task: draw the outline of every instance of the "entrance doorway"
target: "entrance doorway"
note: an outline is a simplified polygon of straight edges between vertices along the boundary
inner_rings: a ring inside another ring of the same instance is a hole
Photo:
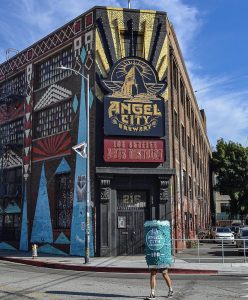
[[[118,236],[117,251],[117,255],[127,255],[144,254],[144,223],[146,218],[148,194],[148,191],[142,190],[117,190],[117,220]]]

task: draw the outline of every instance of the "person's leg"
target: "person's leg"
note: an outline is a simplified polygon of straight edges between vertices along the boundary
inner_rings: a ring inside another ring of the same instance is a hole
[[[150,296],[145,299],[154,299],[155,297],[156,280],[156,275],[157,271],[156,269],[152,269],[150,273],[150,285],[151,291]]]
[[[166,283],[169,288],[169,290],[168,297],[172,297],[173,293],[172,282],[169,276],[167,268],[166,270],[165,268],[162,272],[163,277]]]

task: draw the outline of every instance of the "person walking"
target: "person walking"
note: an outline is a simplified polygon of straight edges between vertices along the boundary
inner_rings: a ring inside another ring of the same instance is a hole
[[[150,283],[151,291],[150,296],[145,298],[146,300],[150,300],[155,299],[155,295],[156,281],[156,276],[158,271],[161,271],[162,273],[162,275],[169,289],[167,297],[170,298],[172,297],[174,292],[173,293],[172,282],[168,273],[168,269],[166,268],[161,268],[159,269],[151,269],[150,274]]]

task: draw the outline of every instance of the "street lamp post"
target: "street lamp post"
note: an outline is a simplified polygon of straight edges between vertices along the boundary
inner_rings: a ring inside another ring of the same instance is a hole
[[[69,70],[73,72],[77,75],[79,75],[86,80],[87,84],[87,93],[86,114],[86,129],[87,127],[86,136],[86,156],[82,156],[86,158],[87,165],[86,170],[87,168],[86,177],[86,189],[87,193],[86,196],[86,221],[85,242],[85,264],[89,263],[90,249],[90,140],[89,121],[90,117],[89,100],[89,94],[90,90],[89,85],[89,75],[88,73],[86,77],[81,73],[71,68],[63,66],[61,66],[56,69]]]

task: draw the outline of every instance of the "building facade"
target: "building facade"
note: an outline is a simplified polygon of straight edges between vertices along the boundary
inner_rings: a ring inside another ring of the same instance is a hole
[[[91,197],[90,218],[90,255],[104,256],[125,254],[130,255],[143,253],[143,225],[146,219],[168,219],[172,226],[172,236],[176,241],[175,246],[184,245],[184,238],[195,238],[198,230],[207,227],[210,221],[209,159],[211,152],[206,130],[206,118],[203,110],[199,110],[173,28],[166,14],[162,12],[100,7],[88,11],[0,65],[0,106],[1,154],[0,247],[28,250],[31,244],[36,243],[42,252],[85,256],[86,208],[86,159],[72,151],[72,147],[86,141],[86,122],[89,117],[90,141],[90,193]],[[90,115],[86,115],[87,81],[80,75],[89,76],[89,97]],[[68,70],[57,69],[62,65]]]

